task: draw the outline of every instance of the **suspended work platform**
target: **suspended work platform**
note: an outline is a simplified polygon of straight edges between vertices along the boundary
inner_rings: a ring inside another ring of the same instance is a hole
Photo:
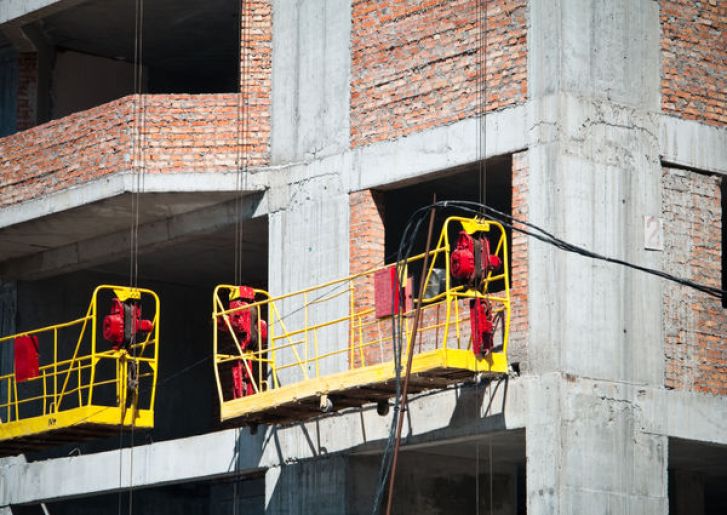
[[[383,403],[396,394],[396,362],[406,363],[408,348],[414,353],[409,392],[437,389],[472,380],[479,374],[493,376],[508,373],[507,351],[510,311],[507,237],[503,226],[493,221],[453,217],[445,221],[436,246],[429,252],[418,334],[411,334],[415,309],[412,275],[421,274],[425,254],[416,255],[397,265],[384,266],[293,293],[273,297],[263,290],[231,285],[218,285],[213,295],[213,341],[221,420],[235,425],[297,422],[345,408],[361,406],[372,402]]]
[[[154,403],[157,375],[159,324],[159,299],[153,291],[139,288],[104,285],[95,288],[85,316],[74,320],[0,338],[0,349],[4,356],[11,356],[12,372],[0,374],[0,457],[37,450],[51,446],[105,436],[130,428],[152,428],[154,423]],[[107,305],[112,307],[109,314],[105,310]]]

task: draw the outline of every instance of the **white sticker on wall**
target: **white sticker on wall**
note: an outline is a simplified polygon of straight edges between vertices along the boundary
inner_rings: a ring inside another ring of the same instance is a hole
[[[659,251],[664,251],[664,246],[663,219],[655,216],[644,216],[644,247],[646,250]]]

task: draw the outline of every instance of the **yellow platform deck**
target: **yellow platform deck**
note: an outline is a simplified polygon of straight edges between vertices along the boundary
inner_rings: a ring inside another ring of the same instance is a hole
[[[154,414],[149,410],[140,410],[134,413],[128,408],[124,412],[118,407],[96,406],[83,406],[55,413],[7,423],[0,423],[0,457],[9,456],[57,445],[118,434],[120,429],[131,429],[133,416],[133,427],[139,429],[153,428]]]
[[[395,392],[395,374],[393,362],[381,364],[363,367],[273,389],[237,399],[224,402],[221,407],[221,419],[238,424],[277,424],[301,421],[321,415],[320,402],[321,396],[327,395],[332,404],[332,412],[392,398]],[[507,361],[504,353],[497,352],[478,360],[471,351],[456,349],[440,349],[414,355],[409,390],[414,393],[461,383],[474,379],[475,375],[482,372],[493,375],[507,373]]]

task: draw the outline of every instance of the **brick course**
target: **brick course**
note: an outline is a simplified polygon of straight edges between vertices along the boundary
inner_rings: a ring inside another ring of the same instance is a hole
[[[114,173],[130,170],[136,109],[134,104],[138,97],[129,96],[56,120],[16,134],[0,139],[0,207],[38,197]],[[174,95],[144,95],[144,128],[143,132],[144,164],[146,173],[203,172],[233,172],[237,169],[238,107],[237,94]],[[244,138],[250,167],[268,164],[269,131],[259,129],[250,124]]]
[[[692,289],[671,283],[666,283],[664,293],[665,353],[666,364],[665,385],[669,388],[727,395],[727,313],[719,300]],[[663,201],[665,236],[664,268],[667,272],[713,286],[721,287],[721,204],[720,179],[685,170],[664,167],[663,172]]]
[[[436,126],[443,125],[480,114],[481,104],[478,80],[482,58],[478,50],[482,44],[478,19],[478,0],[383,0],[373,1],[354,0],[352,9],[351,145],[355,147],[402,136]],[[526,0],[488,0],[488,20],[486,73],[487,81],[487,110],[492,111],[525,102],[527,92]]]
[[[687,119],[700,121],[712,125],[725,125],[727,121],[727,62],[727,3],[723,0],[660,0],[660,18],[662,30],[661,48],[662,62],[662,108],[665,112]]]

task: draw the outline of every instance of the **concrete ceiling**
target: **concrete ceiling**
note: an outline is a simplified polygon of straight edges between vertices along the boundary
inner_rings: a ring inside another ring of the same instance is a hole
[[[0,229],[0,262],[19,257],[24,256],[128,229],[131,223],[131,194],[125,194],[112,197],[96,202]],[[144,193],[139,204],[139,220],[141,225],[211,206],[234,198],[236,194],[232,192],[221,192],[212,194],[186,193]]]
[[[239,0],[144,0],[143,23],[143,60],[145,65],[175,73],[190,73],[197,69],[211,70],[220,69],[227,73],[235,73],[237,56]],[[62,48],[132,62],[134,50],[134,34],[135,2],[131,0],[89,0],[78,5],[53,14],[37,22],[52,44]]]
[[[167,246],[162,248],[149,250],[140,249],[138,261],[140,278],[171,283],[198,286],[210,286],[215,284],[232,282],[234,277],[235,237],[235,226],[231,223],[228,227]],[[258,287],[267,287],[268,255],[268,228],[266,216],[245,221],[243,225],[243,241],[242,282]],[[123,259],[93,267],[93,271],[123,276],[129,275],[129,259]]]
[[[418,446],[403,447],[404,452],[423,455],[424,454],[445,458],[453,458],[479,460],[484,464],[489,465],[489,452],[491,443],[493,465],[500,467],[517,464],[525,463],[525,432],[520,430],[513,430],[500,433],[496,433],[486,437],[464,441]]]

